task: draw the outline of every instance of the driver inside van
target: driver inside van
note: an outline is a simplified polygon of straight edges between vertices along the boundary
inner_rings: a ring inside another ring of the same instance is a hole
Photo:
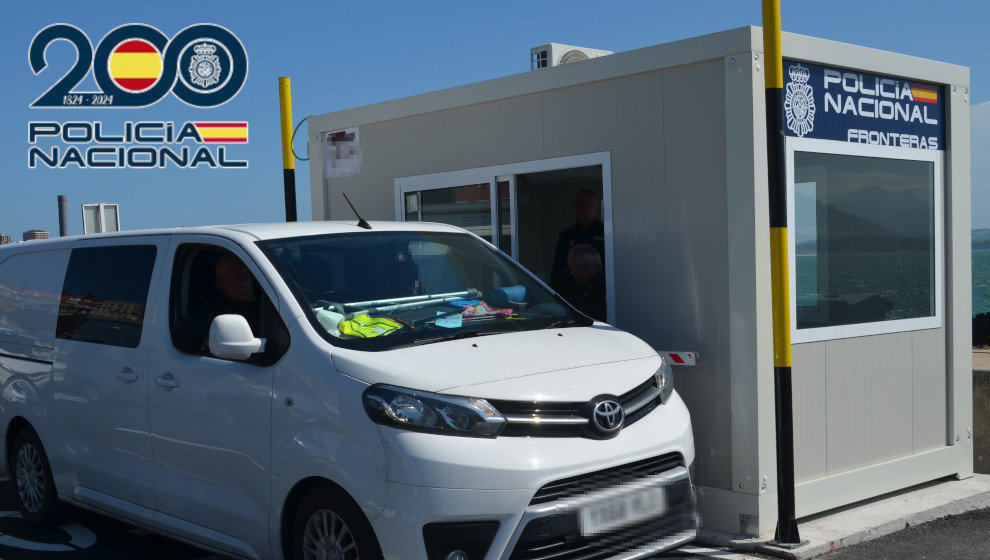
[[[208,355],[208,340],[210,327],[214,318],[223,314],[236,314],[244,317],[257,337],[260,321],[260,302],[258,296],[259,288],[250,271],[238,258],[230,254],[224,254],[216,260],[212,276],[216,294],[212,297],[198,297],[196,307],[190,310],[189,315],[180,322],[177,328],[177,346],[185,352]]]

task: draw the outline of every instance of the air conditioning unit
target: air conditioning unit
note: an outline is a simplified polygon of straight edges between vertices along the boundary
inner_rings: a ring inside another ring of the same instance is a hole
[[[531,48],[531,71],[540,68],[552,67],[590,59],[612,54],[612,51],[587,48],[554,43]]]

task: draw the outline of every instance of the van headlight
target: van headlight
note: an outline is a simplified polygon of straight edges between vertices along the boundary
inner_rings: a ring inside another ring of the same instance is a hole
[[[655,381],[657,386],[661,393],[661,402],[666,403],[669,399],[674,389],[674,384],[671,366],[665,358],[661,357],[661,366],[655,374]]]
[[[371,420],[380,424],[405,429],[451,435],[494,438],[503,430],[508,421],[484,399],[442,395],[386,385],[373,385],[364,391],[362,398],[364,407]]]

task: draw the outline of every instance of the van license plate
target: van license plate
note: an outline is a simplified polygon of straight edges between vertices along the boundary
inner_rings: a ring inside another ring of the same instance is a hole
[[[625,494],[591,505],[586,506],[580,509],[581,532],[582,536],[597,535],[650,518],[662,515],[666,508],[665,497],[662,489],[653,487]]]

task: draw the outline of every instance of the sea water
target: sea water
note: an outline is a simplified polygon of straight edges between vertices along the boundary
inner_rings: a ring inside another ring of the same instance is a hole
[[[973,315],[990,312],[990,249],[972,250],[972,301]]]
[[[973,315],[990,312],[990,248],[981,250],[972,250],[972,311]],[[798,305],[814,305],[817,299],[813,290],[800,290],[803,284],[814,286],[816,282],[816,257],[812,255],[798,255],[797,260],[796,273]],[[886,275],[891,270],[874,264],[873,266],[867,265],[866,269],[873,269]],[[894,274],[887,277],[889,281],[894,281],[900,275]]]
[[[846,301],[856,307],[863,298],[878,297],[884,301],[872,304],[891,307],[885,313],[886,321],[934,315],[932,254],[927,251],[897,251],[865,252],[834,252],[829,255],[829,270],[827,278],[819,278],[818,259],[817,255],[797,255],[795,275],[795,298],[799,308],[824,303],[829,299]]]

